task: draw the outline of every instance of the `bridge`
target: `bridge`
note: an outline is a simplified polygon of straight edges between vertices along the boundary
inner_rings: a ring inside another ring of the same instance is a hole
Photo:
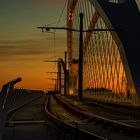
[[[138,3],[134,0],[68,0],[67,19],[67,27],[37,27],[47,32],[50,29],[62,29],[67,30],[67,55],[65,52],[65,60],[59,58],[53,62],[58,63],[58,69],[55,90],[47,93],[39,91],[24,89],[14,89],[14,84],[22,80],[19,78],[11,81],[4,85],[0,97],[1,104],[0,121],[2,125],[0,128],[0,139],[19,139],[23,138],[36,139],[84,139],[98,139],[102,140],[109,139],[140,139],[140,125],[139,121],[140,113],[140,78],[139,74],[140,70],[139,52],[140,16]],[[35,128],[30,129],[33,125]]]
[[[65,77],[65,94],[69,94],[74,93],[79,95],[79,100],[81,100],[83,95],[90,93],[95,100],[106,102],[112,102],[122,104],[128,104],[138,106],[140,105],[140,87],[139,85],[140,81],[139,77],[140,65],[138,60],[139,56],[138,46],[139,44],[139,38],[138,38],[140,31],[139,27],[140,19],[139,10],[138,6],[136,2],[132,0],[94,0],[96,1],[89,0],[85,1],[71,0],[68,4],[67,27],[37,27],[47,31],[51,29],[63,29],[67,30],[67,57],[64,61],[68,61],[67,68],[64,68],[64,62],[61,58],[60,64],[63,68],[63,70],[67,79]],[[59,77],[59,83],[61,83],[61,76],[57,76]],[[130,15],[128,16],[129,11],[131,11]],[[58,73],[62,73],[61,72],[60,68]],[[59,87],[60,92],[62,87]]]
[[[83,82],[82,80],[83,88],[83,96],[90,93],[95,100],[106,102],[116,102],[122,104],[129,104],[139,106],[140,104],[140,80],[139,76],[140,67],[138,46],[139,46],[139,40],[140,26],[139,28],[140,20],[140,16],[138,7],[137,3],[133,0],[85,0],[87,1],[70,0],[68,6],[67,27],[74,29],[79,29],[80,23],[79,14],[83,12],[83,46],[82,50],[83,56]],[[79,60],[79,50],[78,52],[79,44],[79,33],[75,32],[71,30],[67,30],[67,42],[68,62],[71,62],[75,59]],[[76,94],[78,90],[78,81],[79,77],[78,70],[78,64],[68,63],[69,79],[69,93],[72,92]]]

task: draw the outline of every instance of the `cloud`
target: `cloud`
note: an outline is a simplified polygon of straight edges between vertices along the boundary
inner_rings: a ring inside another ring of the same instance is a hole
[[[45,48],[35,47],[31,46],[33,47],[27,46],[21,46],[23,47],[17,46],[12,46],[8,45],[10,46],[0,46],[0,58],[5,56],[5,57],[13,55],[37,55],[46,54],[50,52],[51,50],[50,51]]]
[[[35,39],[31,40],[0,40],[0,45],[6,45],[8,48],[8,45],[14,45],[25,44],[23,45],[35,42],[38,42],[38,40],[33,40]]]
[[[3,59],[3,57],[14,56],[29,55],[38,55],[50,53],[51,49],[50,47],[46,47],[45,41],[43,42],[44,41],[28,40],[16,40],[18,41],[12,40],[14,41],[8,40],[0,40],[0,59]]]

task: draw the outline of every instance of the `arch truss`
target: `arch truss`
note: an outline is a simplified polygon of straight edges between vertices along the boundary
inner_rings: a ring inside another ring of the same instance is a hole
[[[69,0],[68,9],[67,24],[68,28],[79,29],[79,14],[82,13],[84,14],[84,30],[93,29],[114,29],[114,31],[96,31],[83,33],[83,84],[84,96],[89,96],[94,99],[106,102],[114,102],[124,104],[139,105],[140,85],[140,62],[138,62],[139,55],[138,51],[138,47],[139,41],[138,37],[140,33],[140,18],[138,6],[134,0]],[[68,54],[68,61],[70,62],[74,59],[78,59],[79,33],[68,30],[67,34]],[[70,63],[69,66],[70,76],[71,82],[73,82],[73,79],[78,79],[78,73],[77,68]],[[74,91],[78,91],[76,81],[74,81],[74,86],[72,87]],[[74,72],[74,77],[73,74],[73,70]],[[127,15],[129,12],[129,16]]]

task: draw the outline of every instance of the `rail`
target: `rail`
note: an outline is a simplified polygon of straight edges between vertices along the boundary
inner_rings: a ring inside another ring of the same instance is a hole
[[[59,118],[58,118],[50,112],[50,106],[49,108],[50,104],[50,96],[49,94],[45,104],[45,113],[48,118],[56,124],[61,127],[65,130],[66,129],[70,131],[71,131],[77,135],[78,134],[86,139],[91,139],[104,140],[108,140],[105,138],[97,135],[81,129],[76,126],[78,125],[73,125]]]
[[[132,125],[114,120],[109,119],[104,117],[98,116],[100,115],[95,115],[82,110],[79,108],[71,104],[65,100],[60,97],[56,95],[54,95],[54,96],[57,101],[58,102],[67,110],[74,115],[78,115],[79,116],[83,119],[88,119],[88,122],[95,122],[96,125],[100,125],[104,128],[108,128],[112,129],[113,132],[122,132],[126,134],[133,135],[139,135],[140,133],[140,128],[138,127],[136,127]]]

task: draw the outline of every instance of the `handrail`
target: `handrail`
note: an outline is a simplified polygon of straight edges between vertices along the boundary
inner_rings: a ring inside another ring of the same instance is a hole
[[[14,91],[14,86],[16,83],[21,81],[22,79],[19,77],[15,79],[10,81],[7,83],[3,85],[0,96],[0,140],[2,140],[2,139],[4,132],[5,125],[5,121],[7,117],[7,114],[9,103],[8,101],[11,100],[12,94]]]
[[[19,76],[18,78],[15,79],[10,81],[7,83],[3,85],[1,92],[1,101],[2,99],[0,109],[1,112],[6,109],[5,106],[7,102],[8,96],[9,95],[14,91],[14,85],[22,80]]]

